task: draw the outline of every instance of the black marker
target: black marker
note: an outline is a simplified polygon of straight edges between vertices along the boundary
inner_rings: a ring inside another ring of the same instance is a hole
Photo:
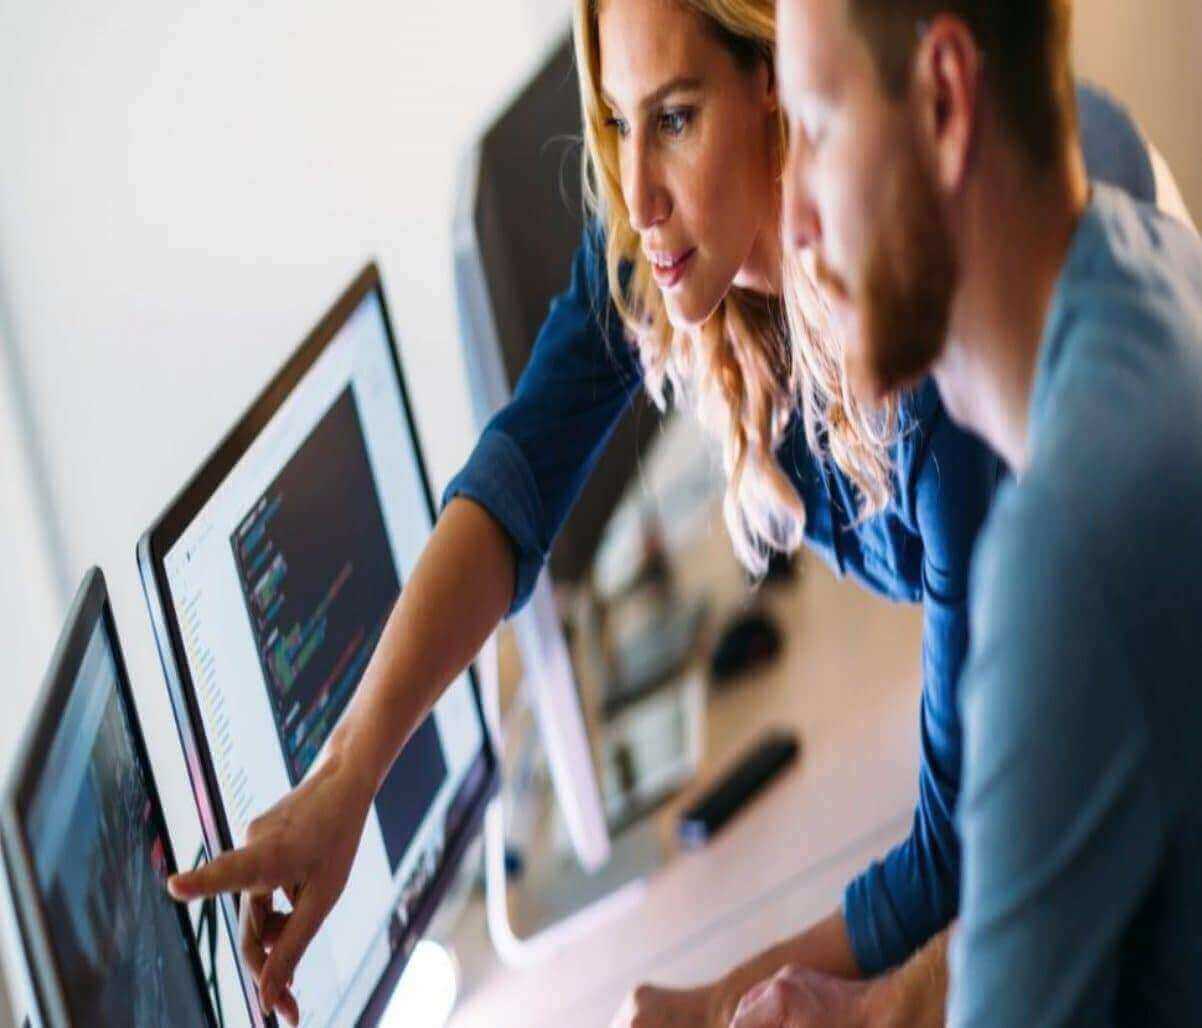
[[[796,759],[800,751],[800,743],[795,733],[781,730],[772,732],[745,755],[742,760],[691,807],[682,814],[677,834],[682,845],[686,850],[698,847],[705,843],[750,800]]]

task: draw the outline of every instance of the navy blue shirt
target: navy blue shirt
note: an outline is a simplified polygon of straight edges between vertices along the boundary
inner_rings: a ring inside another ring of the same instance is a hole
[[[984,443],[953,426],[929,380],[903,399],[893,457],[896,477],[893,500],[881,514],[856,524],[853,484],[834,464],[815,459],[797,418],[777,454],[806,507],[805,541],[840,575],[847,574],[887,599],[923,604],[921,759],[918,801],[910,836],[847,886],[844,913],[853,949],[864,974],[875,974],[901,962],[954,918],[959,906],[960,845],[954,825],[960,787],[961,733],[956,689],[968,646],[967,589],[970,555],[1004,469]],[[511,402],[490,421],[463,470],[448,485],[443,502],[462,495],[484,506],[513,540],[517,571],[511,614],[526,602],[556,535],[617,422],[642,382],[641,366],[610,303],[601,236],[589,230],[574,260],[569,289],[554,301]],[[1139,196],[1154,200],[1155,186],[1147,151],[1126,114],[1101,94],[1083,87],[1079,92],[1086,157],[1091,176],[1118,183]]]

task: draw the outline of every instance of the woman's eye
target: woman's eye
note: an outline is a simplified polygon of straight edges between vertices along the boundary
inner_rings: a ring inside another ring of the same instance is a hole
[[[628,134],[629,128],[626,122],[622,119],[615,117],[611,117],[606,120],[606,125],[617,132],[620,138],[625,138]]]
[[[660,115],[660,128],[667,136],[679,136],[687,129],[692,118],[692,110],[687,107],[679,107],[673,111],[666,111]]]
[[[660,117],[660,127],[668,136],[680,136],[691,122],[693,112],[686,108],[664,111]]]

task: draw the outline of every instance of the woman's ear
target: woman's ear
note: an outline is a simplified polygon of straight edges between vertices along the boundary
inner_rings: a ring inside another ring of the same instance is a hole
[[[767,104],[769,111],[775,112],[779,109],[780,105],[774,61],[766,56],[760,63],[757,70],[760,94]]]

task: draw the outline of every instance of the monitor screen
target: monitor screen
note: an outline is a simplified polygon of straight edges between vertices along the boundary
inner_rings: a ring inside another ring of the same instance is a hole
[[[216,790],[207,819],[222,826],[220,845],[241,845],[250,821],[301,782],[351,699],[433,525],[433,508],[379,285],[360,290],[342,316],[323,322],[326,338],[307,344],[238,429],[202,477],[204,488],[185,491],[183,520],[160,532],[165,614],[176,630],[205,756]],[[474,681],[467,673],[452,685],[408,743],[378,793],[345,891],[298,967],[293,987],[306,1025],[349,1024],[360,1016],[397,951],[406,926],[444,859],[448,834],[461,827],[467,793],[480,790],[479,762],[488,745]]]
[[[42,985],[48,1023],[86,1025],[172,1026],[207,1028],[212,1024],[186,915],[168,898],[163,881],[174,868],[162,817],[127,692],[119,685],[122,670],[106,618],[97,616],[81,643],[77,666],[66,668],[42,716],[50,725],[26,755],[18,817],[37,909],[32,918],[44,932],[49,961],[42,961],[41,976],[53,965],[53,981]]]

